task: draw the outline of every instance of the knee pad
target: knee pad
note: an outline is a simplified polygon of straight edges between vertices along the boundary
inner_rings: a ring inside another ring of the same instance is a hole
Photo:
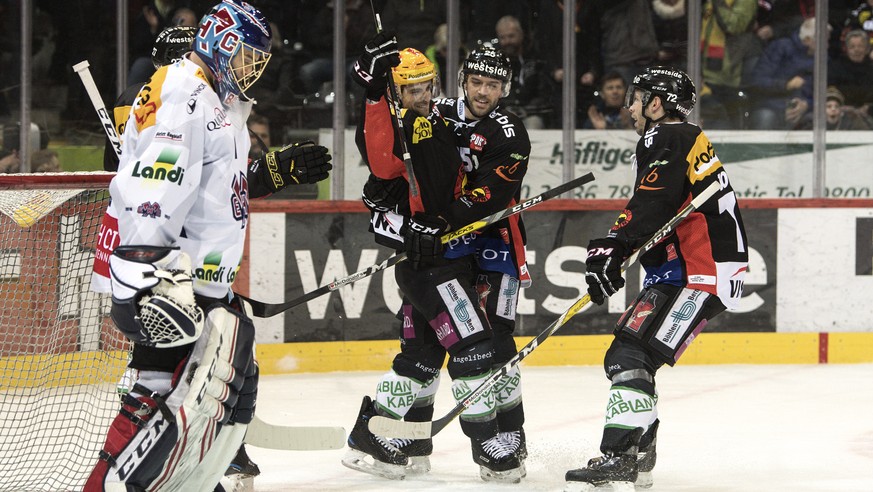
[[[616,337],[607,351],[604,360],[604,368],[608,379],[615,384],[615,379],[618,374],[627,373],[621,376],[623,385],[635,388],[654,395],[654,375],[660,363],[654,361],[648,351],[635,342],[622,340],[620,337]],[[629,374],[638,374],[638,377],[628,377]],[[640,371],[635,373],[631,371]]]
[[[477,376],[490,371],[495,364],[495,356],[493,346],[493,341],[490,339],[484,339],[477,342],[471,345],[467,346],[455,353],[450,353],[449,360],[447,366],[450,377],[454,380],[463,377]]]

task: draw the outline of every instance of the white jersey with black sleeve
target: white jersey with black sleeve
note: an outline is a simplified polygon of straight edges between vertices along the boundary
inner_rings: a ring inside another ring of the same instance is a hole
[[[229,107],[223,106],[201,68],[187,58],[160,68],[140,91],[129,115],[122,139],[122,156],[117,174],[109,188],[118,216],[118,226],[122,245],[178,246],[192,258],[195,293],[214,298],[226,297],[242,258],[248,215],[247,159],[250,143],[245,123],[252,104],[237,102]]]

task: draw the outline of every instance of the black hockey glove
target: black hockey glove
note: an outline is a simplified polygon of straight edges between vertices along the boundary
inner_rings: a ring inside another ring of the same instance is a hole
[[[408,186],[407,182],[404,178],[400,177],[388,180],[381,179],[371,174],[363,187],[362,200],[369,210],[376,212],[387,212],[392,211],[396,212],[398,205],[404,201],[408,201]]]
[[[588,285],[588,292],[593,302],[599,305],[603,304],[604,300],[615,293],[625,285],[625,281],[622,277],[621,267],[625,257],[625,247],[617,240],[610,238],[592,239],[588,245],[588,255],[586,261],[586,281]]]
[[[267,153],[262,160],[263,173],[269,173],[269,179],[264,180],[266,185],[274,192],[278,191],[292,184],[312,184],[327,178],[332,167],[331,156],[324,146],[315,145],[311,140],[286,146],[279,150]]]
[[[353,80],[366,89],[368,98],[376,100],[381,96],[387,85],[388,75],[389,70],[400,63],[397,41],[393,34],[384,31],[377,34],[365,45],[364,50],[354,65]]]
[[[404,237],[404,243],[408,259],[411,263],[412,267],[417,270],[421,268],[433,265],[442,254],[445,248],[441,240],[442,234],[448,230],[448,223],[442,218],[421,213],[418,213],[408,222]]]

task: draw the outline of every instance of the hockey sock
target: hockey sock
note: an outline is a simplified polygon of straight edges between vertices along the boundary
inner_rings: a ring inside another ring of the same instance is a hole
[[[385,374],[380,381],[377,386],[376,396],[375,400],[378,413],[397,419],[402,419],[413,405],[424,384],[411,378],[399,375],[392,370]]]

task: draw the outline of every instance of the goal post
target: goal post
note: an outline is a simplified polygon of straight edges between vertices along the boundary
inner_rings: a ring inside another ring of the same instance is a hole
[[[109,316],[110,296],[90,291],[90,279],[101,222],[108,202],[108,185],[114,173],[91,173],[0,174],[0,490],[80,490],[96,460],[107,431],[118,410],[117,386],[125,371],[130,345],[112,326]]]

